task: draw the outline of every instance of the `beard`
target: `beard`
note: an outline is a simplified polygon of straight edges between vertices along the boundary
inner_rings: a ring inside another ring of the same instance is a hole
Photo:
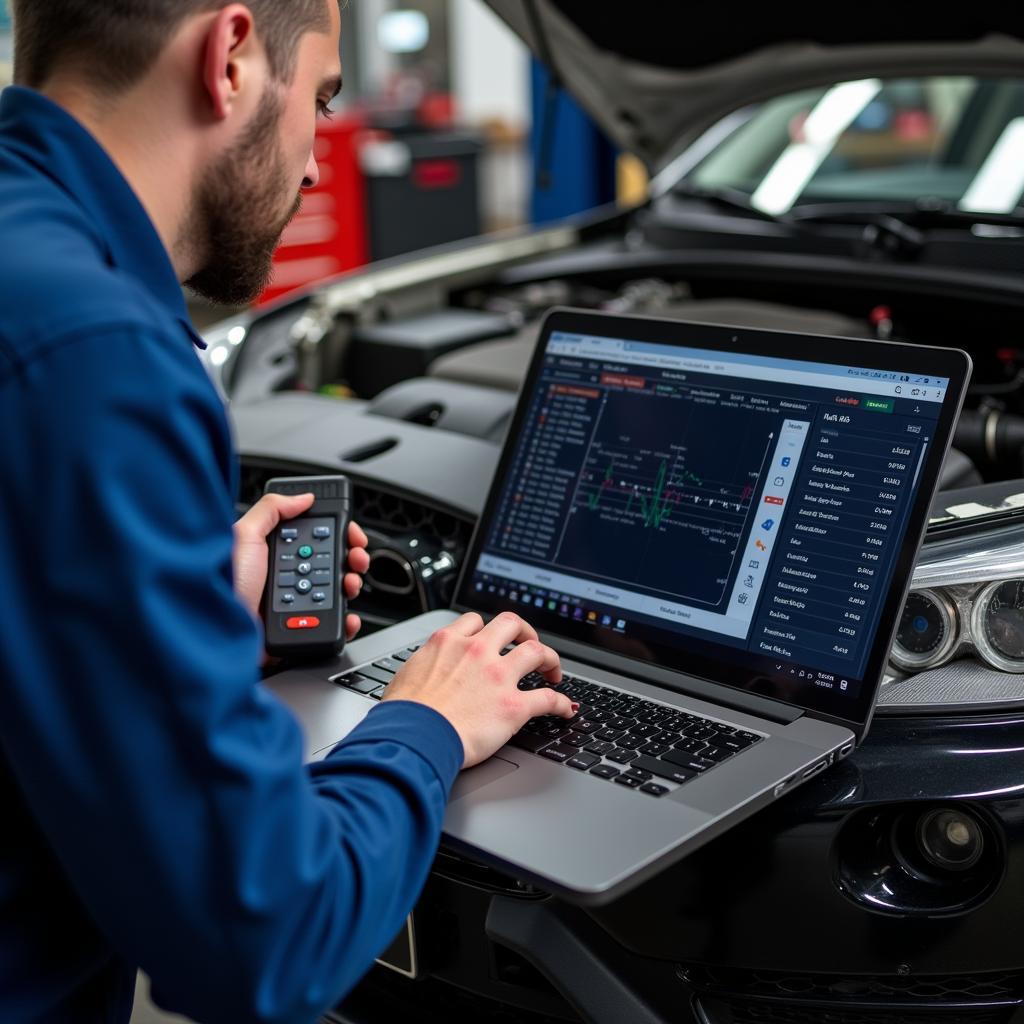
[[[272,259],[283,232],[302,204],[298,194],[290,212],[282,217],[281,205],[290,188],[284,159],[276,140],[283,103],[269,94],[237,143],[224,158],[222,166],[207,168],[194,191],[188,231],[192,242],[205,257],[204,264],[185,284],[199,295],[215,303],[236,306],[251,303],[269,284],[272,274]]]

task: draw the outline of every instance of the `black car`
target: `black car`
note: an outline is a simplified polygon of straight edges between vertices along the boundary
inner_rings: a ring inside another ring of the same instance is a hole
[[[324,470],[347,473],[355,484],[356,517],[370,531],[375,560],[358,609],[371,629],[447,603],[492,474],[540,317],[553,304],[833,335],[952,345],[970,350],[976,370],[868,739],[854,756],[616,903],[584,911],[442,848],[415,916],[416,979],[378,966],[337,1013],[337,1020],[676,1022],[708,1024],[1000,1024],[1024,1020],[1024,349],[1024,17],[1011,7],[962,10],[947,20],[934,8],[891,8],[873,22],[869,12],[757,12],[645,2],[611,6],[571,0],[492,0],[491,5],[533,48],[619,145],[639,155],[653,172],[651,199],[636,210],[599,212],[536,231],[479,240],[373,266],[209,331],[208,365],[230,402],[243,461],[243,505],[255,500],[268,476]]]

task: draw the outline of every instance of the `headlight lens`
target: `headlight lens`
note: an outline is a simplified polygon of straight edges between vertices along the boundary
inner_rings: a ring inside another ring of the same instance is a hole
[[[906,601],[890,657],[893,667],[905,673],[917,673],[936,668],[958,657],[973,655],[986,665],[1001,672],[1024,674],[1024,577],[972,584],[963,584],[912,590]]]
[[[912,591],[905,605],[892,651],[892,660],[897,666],[910,671],[919,671],[939,664],[950,654],[958,639],[959,627],[956,606],[943,594],[929,590]]]
[[[971,622],[971,631],[973,643],[984,660],[1006,672],[1024,672],[1024,578],[1006,581],[998,581],[985,586],[974,599]]]

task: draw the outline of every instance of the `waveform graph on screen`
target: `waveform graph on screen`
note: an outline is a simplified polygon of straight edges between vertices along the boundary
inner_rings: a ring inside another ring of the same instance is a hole
[[[555,558],[555,564],[627,583],[639,583],[677,599],[713,605],[721,602],[743,533],[752,511],[761,474],[773,442],[776,420],[761,411],[686,397],[609,393],[583,464]]]

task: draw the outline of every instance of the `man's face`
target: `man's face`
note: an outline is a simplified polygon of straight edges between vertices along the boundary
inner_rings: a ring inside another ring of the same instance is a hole
[[[273,254],[285,228],[299,210],[302,189],[316,186],[320,177],[313,153],[317,115],[340,89],[339,33],[341,16],[334,0],[328,0],[332,25],[329,33],[306,33],[299,44],[295,73],[291,83],[268,82],[259,107],[238,141],[216,166],[209,167],[202,175],[195,192],[189,230],[200,243],[205,258],[202,268],[186,283],[198,293],[214,302],[242,306],[257,297],[270,281]]]

